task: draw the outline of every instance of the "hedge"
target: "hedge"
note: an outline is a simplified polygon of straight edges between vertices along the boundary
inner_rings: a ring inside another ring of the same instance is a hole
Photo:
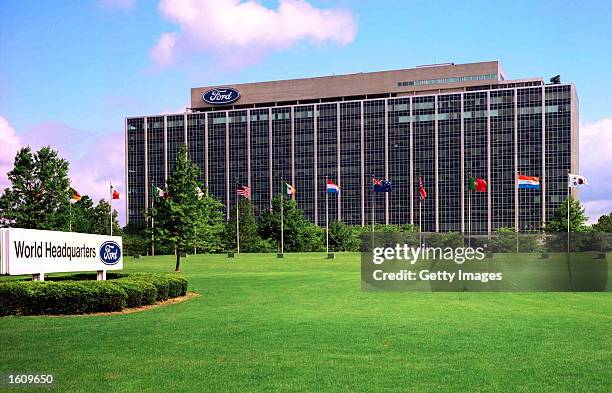
[[[187,280],[180,277],[156,274],[114,274],[105,281],[90,280],[88,275],[80,275],[55,277],[47,281],[12,281],[0,282],[0,316],[13,315],[38,315],[77,314],[100,312],[122,311],[125,307],[130,308],[153,304],[158,301],[185,295],[187,291]]]

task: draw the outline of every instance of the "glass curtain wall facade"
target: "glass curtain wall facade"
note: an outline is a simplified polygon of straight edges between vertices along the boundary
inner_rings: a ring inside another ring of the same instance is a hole
[[[272,196],[281,192],[281,179],[295,186],[297,203],[309,220],[325,226],[325,177],[340,185],[340,195],[329,195],[329,217],[353,225],[370,225],[373,205],[376,224],[422,224],[423,231],[468,231],[484,233],[503,227],[519,227],[521,231],[540,230],[567,196],[567,171],[577,171],[577,99],[571,86],[558,84],[507,88],[473,89],[459,92],[306,104],[131,118],[126,119],[126,166],[128,221],[145,226],[144,213],[152,203],[151,186],[163,187],[175,164],[180,147],[187,143],[190,158],[199,166],[201,186],[224,204],[227,218],[235,202],[235,182],[250,185],[255,213],[270,209]],[[541,177],[541,190],[516,190],[516,173]],[[372,193],[372,177],[391,180],[394,190],[387,195]],[[484,178],[488,184],[487,193],[469,192],[469,176]],[[419,211],[418,178],[422,180],[428,194]]]

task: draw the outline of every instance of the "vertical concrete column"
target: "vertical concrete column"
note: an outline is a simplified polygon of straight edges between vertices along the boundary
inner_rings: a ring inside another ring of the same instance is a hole
[[[230,216],[231,205],[230,192],[230,151],[229,146],[230,146],[229,123],[229,111],[225,111],[226,136],[225,140],[226,156],[226,213],[226,220],[229,220]]]
[[[247,129],[246,133],[247,141],[247,183],[248,187],[251,187],[251,110],[247,108]]]
[[[542,190],[541,194],[542,202],[541,200],[542,208],[542,218],[541,225],[544,226],[546,225],[546,199],[547,185],[546,162],[546,126],[545,103],[546,99],[545,90],[545,85],[542,85],[541,92],[542,97],[541,106],[541,123],[542,121],[541,132],[542,143],[541,150],[541,157],[542,165],[541,174],[542,172],[541,180],[541,184]]]
[[[464,115],[464,100],[465,98],[464,93],[461,93],[460,118],[461,125],[460,126],[460,140],[461,170],[460,168],[461,174],[461,232],[465,232],[465,138]]]
[[[149,202],[148,198],[149,196],[149,192],[150,184],[149,186],[148,165],[148,118],[144,117],[144,164],[144,189],[145,201],[144,205],[145,207],[145,211],[147,211],[149,206]]]
[[[208,191],[209,185],[209,152],[208,148],[209,134],[208,115],[208,111],[204,116],[205,116],[204,141],[204,161],[205,169],[204,167],[205,186]]]
[[[389,176],[389,145],[388,141],[389,137],[389,120],[388,103],[388,99],[385,99],[384,104],[385,118],[384,116],[385,121],[384,126],[384,144],[385,148],[384,152],[385,164],[385,180],[388,180]],[[388,225],[389,223],[389,193],[385,193],[385,224]]]
[[[168,144],[167,123],[167,117],[168,116],[164,115],[163,120],[163,133],[164,155],[164,181],[167,182],[168,176]]]
[[[364,111],[364,103],[362,100],[360,103],[360,154],[361,162],[360,166],[361,184],[361,225],[365,227],[365,148],[365,144]]]
[[[272,155],[273,149],[273,143],[272,134],[273,130],[272,123],[272,113],[271,108],[268,108],[268,139],[269,147],[268,151],[269,155],[269,163],[268,161],[269,167],[269,203],[270,209],[272,209],[273,191],[273,178],[272,173],[273,167],[272,163],[273,153]]]
[[[491,110],[490,99],[490,90],[487,93],[487,181],[488,189],[486,193],[487,199],[487,233],[490,234],[492,230],[492,196],[493,186],[491,182],[491,118],[490,114]]]
[[[314,177],[313,181],[314,199],[314,221],[315,225],[318,225],[318,167],[318,115],[317,117],[318,108],[316,104],[313,107],[313,142],[314,164]]]
[[[410,223],[414,226],[414,203],[415,195],[414,193],[415,189],[414,166],[414,160],[413,127],[413,111],[412,107],[413,103],[413,99],[411,96],[409,99],[409,151],[410,169],[409,173],[410,179]]]
[[[129,152],[128,147],[129,149],[128,138],[128,122],[126,117],[124,120],[125,139],[124,140],[125,147],[124,145],[125,157],[125,185],[126,195],[125,199],[126,209],[126,225],[129,224],[129,173],[128,158]]]
[[[435,155],[435,231],[439,233],[439,140],[438,117],[438,97],[436,94],[434,103],[435,117],[434,127]]]
[[[336,103],[337,121],[337,172],[337,183],[341,190],[342,190],[341,177],[341,129],[340,102]],[[341,205],[342,191],[341,192],[337,194],[337,218],[339,221],[342,219],[341,212]]]
[[[516,87],[514,90],[514,185],[514,193],[515,221],[515,231],[519,233],[519,193],[517,185],[517,176],[519,169],[518,138],[518,95]]]

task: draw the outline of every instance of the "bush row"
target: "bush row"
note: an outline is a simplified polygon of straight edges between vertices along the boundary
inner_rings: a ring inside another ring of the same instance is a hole
[[[13,315],[33,315],[82,314],[86,313],[120,311],[126,307],[130,308],[153,304],[158,301],[185,295],[187,291],[187,280],[176,276],[153,274],[118,274],[116,278],[105,281],[88,280],[78,281],[70,281],[68,276],[58,280],[48,281],[14,281],[0,282],[0,316]]]

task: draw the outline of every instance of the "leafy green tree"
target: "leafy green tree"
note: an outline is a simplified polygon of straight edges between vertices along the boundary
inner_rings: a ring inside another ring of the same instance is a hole
[[[570,232],[586,232],[588,228],[586,224],[588,218],[585,214],[585,211],[579,200],[575,199],[571,196],[569,198],[569,216]],[[546,232],[567,232],[568,224],[568,199],[566,199],[555,212],[553,219],[546,224]]]
[[[359,251],[360,241],[359,243],[359,238],[354,235],[352,227],[341,221],[334,220],[329,225],[329,243],[331,251]]]
[[[282,198],[284,209],[284,247],[285,251],[295,252],[322,251],[325,249],[325,235],[322,229],[306,220],[302,211],[298,208],[295,200],[288,198]],[[272,210],[265,211],[260,214],[258,224],[260,234],[262,238],[273,240],[280,249],[281,234],[280,217],[281,195],[276,195],[273,199]]]
[[[68,177],[69,163],[60,157],[57,152],[47,146],[33,153],[30,147],[21,148],[16,155],[13,169],[7,174],[12,186],[5,189],[3,194],[0,198],[0,225],[34,229],[59,230],[69,230],[69,215],[70,181]]]
[[[268,242],[264,242],[259,234],[257,225],[253,211],[252,204],[249,199],[241,198],[238,205],[239,209],[240,251],[253,253],[270,251]],[[230,218],[225,227],[224,237],[226,246],[228,250],[236,250],[236,205],[231,212]]]
[[[175,271],[180,271],[180,262],[181,254],[199,248],[206,252],[216,247],[220,246],[223,229],[222,214],[220,210],[222,205],[216,200],[201,193],[197,179],[199,175],[199,170],[196,164],[189,159],[187,153],[187,147],[184,145],[179,152],[176,164],[167,182],[167,197],[161,198],[155,196],[156,200],[154,206],[148,214],[155,219],[155,238],[173,245],[176,255]]]
[[[72,225],[72,231],[82,233],[95,233],[95,225],[96,221],[95,214],[95,210],[92,199],[89,196],[85,195],[78,201],[72,203],[70,214],[70,217]]]
[[[601,232],[612,232],[612,213],[609,214],[600,216],[597,223],[593,225],[593,229],[596,231]]]

